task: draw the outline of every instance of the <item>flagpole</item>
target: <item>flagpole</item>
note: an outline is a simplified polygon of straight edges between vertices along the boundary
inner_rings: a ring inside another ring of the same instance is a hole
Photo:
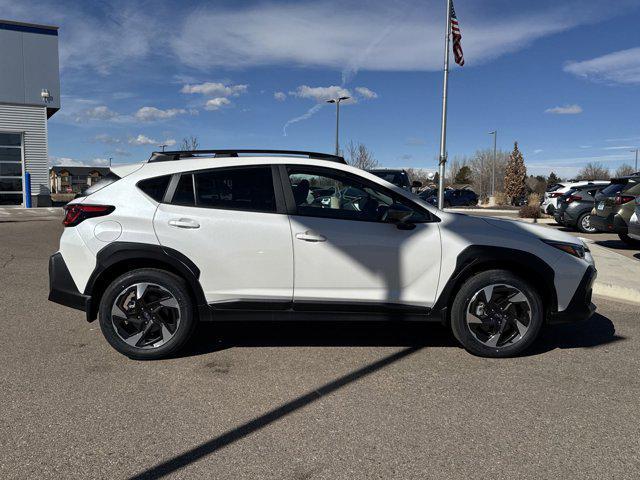
[[[447,0],[445,49],[444,62],[443,95],[442,100],[441,136],[440,137],[439,173],[438,198],[438,208],[443,210],[444,204],[444,191],[445,169],[447,159],[446,150],[446,136],[447,114],[448,81],[449,69],[450,42],[451,24],[451,0]]]

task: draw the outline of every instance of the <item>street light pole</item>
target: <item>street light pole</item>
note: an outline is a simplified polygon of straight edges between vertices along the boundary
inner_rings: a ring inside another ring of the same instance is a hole
[[[447,104],[448,92],[449,61],[450,45],[451,23],[451,0],[447,0],[446,26],[443,77],[443,88],[442,101],[441,124],[440,146],[439,161],[438,203],[438,209],[444,209],[444,200],[445,170],[447,158],[446,149]]]
[[[335,155],[338,156],[339,154],[339,119],[340,105],[341,101],[351,98],[347,96],[343,96],[335,99],[327,100],[327,103],[336,103],[336,114],[335,149]]]
[[[631,152],[635,152],[635,163],[634,172],[638,172],[638,153],[640,149],[636,148],[637,149],[631,150]]]
[[[492,169],[491,186],[491,195],[495,197],[495,169],[497,154],[497,130],[493,130],[495,131],[489,132],[489,134],[494,136],[493,155]]]

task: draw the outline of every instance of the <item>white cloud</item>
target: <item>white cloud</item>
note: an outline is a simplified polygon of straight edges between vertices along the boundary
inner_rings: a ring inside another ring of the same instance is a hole
[[[622,84],[640,84],[640,47],[636,47],[611,53],[585,61],[574,61],[567,63],[564,67],[564,71],[590,80],[609,83]]]
[[[167,146],[173,146],[177,143],[175,139],[167,138],[169,139],[166,139],[161,143]]]
[[[199,84],[187,84],[182,87],[181,92],[188,94],[200,94],[208,96],[221,97],[237,96],[241,94],[246,93],[248,86],[243,84],[233,85],[226,85],[222,83],[214,82],[206,82]]]
[[[579,114],[583,112],[583,109],[579,105],[575,104],[569,104],[571,105],[558,106],[551,108],[545,110],[545,113],[567,115]]]
[[[205,107],[206,110],[214,111],[219,109],[224,106],[229,105],[231,102],[227,98],[223,97],[218,97],[216,98],[210,99],[206,102]]]
[[[533,152],[534,155],[536,155],[544,151],[541,149],[535,149]]]
[[[67,157],[49,156],[49,163],[54,166],[65,166],[69,167],[80,166],[109,166],[109,160],[104,158],[94,158],[90,160],[79,160]]]
[[[153,139],[142,134],[140,134],[136,137],[129,138],[128,143],[132,145],[158,145],[159,143],[157,140]]]
[[[109,109],[107,106],[102,105],[80,111],[77,116],[76,121],[81,122],[87,119],[106,120],[111,120],[119,116],[119,114]]]
[[[281,91],[277,91],[279,92],[274,92],[274,98],[278,101],[282,101],[286,100],[286,93],[285,93]]]
[[[621,150],[630,149],[634,149],[635,147],[630,145],[626,145],[624,146],[619,146],[605,147],[604,150]]]
[[[356,87],[355,90],[362,98],[367,99],[374,99],[378,97],[378,94],[375,92],[366,87]]]
[[[168,119],[180,114],[185,114],[188,112],[184,109],[179,109],[175,108],[164,110],[159,109],[155,107],[146,106],[139,109],[135,114],[135,118],[140,121],[154,121]]]
[[[368,3],[365,13],[360,2],[340,2],[334,1],[285,3],[261,2],[256,5],[231,9],[218,6],[203,7],[189,13],[170,42],[173,52],[186,65],[202,69],[221,67],[245,67],[282,64],[343,69],[350,71],[369,70],[403,71],[412,70],[440,70],[442,60],[442,21],[440,0]],[[619,12],[624,6],[614,7],[571,8],[567,4],[539,5],[536,1],[510,9],[504,9],[500,15],[487,15],[482,8],[468,8],[460,18],[467,65],[479,64],[530,45],[535,40],[593,21],[598,21]],[[193,31],[199,32],[195,42]],[[322,28],[317,28],[320,18]]]
[[[328,100],[344,96],[353,97],[350,91],[340,86],[318,87],[312,87],[305,85],[301,85],[294,91],[289,92],[290,95],[302,98],[311,99],[319,103],[325,102]],[[344,102],[347,103],[352,102],[352,100]]]
[[[103,133],[104,134],[99,134],[94,136],[93,139],[95,142],[105,143],[103,144],[111,145],[115,145],[121,143],[121,141],[119,138],[111,136],[107,134]]]

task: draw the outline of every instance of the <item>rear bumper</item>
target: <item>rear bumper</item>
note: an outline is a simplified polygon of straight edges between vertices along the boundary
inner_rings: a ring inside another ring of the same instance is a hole
[[[600,216],[591,214],[589,220],[591,226],[602,232],[609,232],[613,231],[613,220],[614,214],[610,214],[609,216],[605,217]]]
[[[589,266],[584,275],[569,304],[566,309],[560,312],[551,313],[548,318],[548,323],[553,324],[567,323],[581,321],[585,320],[591,317],[597,308],[592,302],[592,288],[597,275],[597,271],[593,266]]]
[[[79,292],[73,280],[62,255],[58,252],[51,256],[49,262],[49,282],[50,290],[48,298],[50,301],[76,309],[84,311],[88,311],[90,306],[91,297],[83,294]]]

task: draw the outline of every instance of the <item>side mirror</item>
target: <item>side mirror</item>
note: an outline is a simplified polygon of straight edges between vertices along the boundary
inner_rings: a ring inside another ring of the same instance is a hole
[[[409,230],[415,228],[415,225],[411,223],[406,223],[413,214],[413,211],[409,208],[403,205],[399,204],[394,204],[388,208],[386,216],[387,220],[391,223],[396,224],[397,228],[404,230]]]

